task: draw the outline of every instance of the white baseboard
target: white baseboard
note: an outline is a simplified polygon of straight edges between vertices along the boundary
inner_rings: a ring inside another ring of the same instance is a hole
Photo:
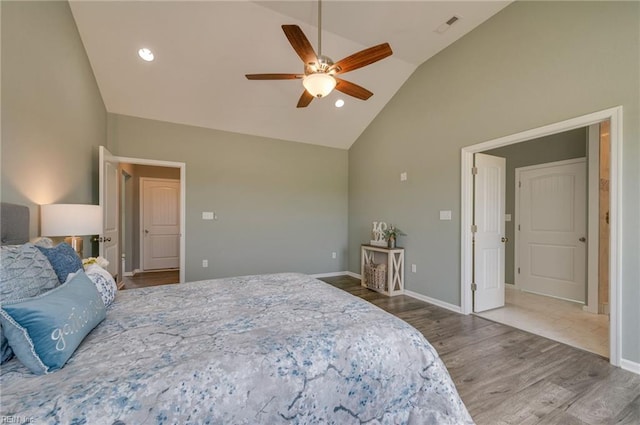
[[[323,273],[317,274],[312,274],[309,276],[316,278],[334,277],[347,275],[349,273],[345,271],[340,271],[338,272]]]
[[[624,359],[621,359],[620,363],[620,367],[623,369],[634,373],[640,375],[640,363],[639,363]]]
[[[359,274],[354,273],[349,271],[347,271],[343,273],[349,276],[357,279],[361,279],[361,275]]]
[[[461,313],[461,307],[456,305],[455,305],[439,300],[405,289],[403,294],[411,297],[446,309],[457,313]]]
[[[352,272],[348,271],[338,271],[340,272],[321,273],[308,275],[315,278],[333,277],[342,276],[349,276],[357,279],[361,279],[361,276]]]
[[[511,289],[516,289],[516,288],[515,284],[509,283],[505,283],[505,287],[507,287]]]

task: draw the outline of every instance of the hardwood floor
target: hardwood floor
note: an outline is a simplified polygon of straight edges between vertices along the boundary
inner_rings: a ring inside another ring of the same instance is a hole
[[[124,285],[121,289],[131,289],[152,286],[170,284],[174,284],[179,282],[179,270],[169,270],[171,271],[147,272],[139,273],[134,276],[127,276],[123,277],[123,281]]]
[[[640,425],[640,376],[612,366],[601,356],[473,315],[461,315],[404,295],[388,297],[360,286],[360,280],[345,276],[320,279],[367,301],[406,321],[423,333],[437,350],[447,367],[468,410],[478,425],[603,425],[608,424]],[[179,280],[154,272],[135,277],[133,283],[127,283],[128,288],[177,282]]]
[[[612,366],[601,356],[472,315],[461,315],[403,295],[390,298],[360,286],[359,280],[346,276],[320,279],[368,301],[408,322],[422,332],[437,350],[448,369],[467,408],[478,425],[527,424],[597,425],[602,424],[640,424],[640,376]]]

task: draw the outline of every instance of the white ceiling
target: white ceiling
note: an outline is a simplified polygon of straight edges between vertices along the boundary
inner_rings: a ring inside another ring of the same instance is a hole
[[[71,0],[70,5],[108,112],[267,137],[348,149],[418,66],[508,5],[510,1],[324,1],[322,5],[322,53],[336,61],[365,48],[388,41],[394,52],[391,57],[341,76],[375,93],[368,101],[361,101],[335,91],[323,99],[316,99],[306,108],[295,108],[303,89],[300,80],[270,81],[249,81],[243,75],[249,73],[303,73],[302,62],[289,44],[281,28],[282,24],[299,24],[317,52],[317,2],[305,1],[95,1]],[[136,53],[142,46],[153,50],[157,60],[150,63],[142,61]],[[462,18],[443,35],[433,31],[454,15]],[[333,103],[339,98],[345,99],[345,106],[337,109]]]

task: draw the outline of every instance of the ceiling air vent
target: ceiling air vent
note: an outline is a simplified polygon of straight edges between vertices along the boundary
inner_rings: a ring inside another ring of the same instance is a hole
[[[460,20],[459,16],[454,15],[444,23],[439,26],[435,31],[436,32],[440,34],[442,34],[447,31],[450,27]]]

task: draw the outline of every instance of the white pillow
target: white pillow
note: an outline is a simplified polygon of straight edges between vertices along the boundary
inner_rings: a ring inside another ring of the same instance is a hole
[[[34,245],[46,248],[53,248],[54,246],[53,240],[47,237],[40,237],[33,243]]]
[[[108,271],[96,264],[91,264],[85,267],[85,273],[95,285],[103,300],[105,307],[108,307],[114,301],[117,290],[117,286],[114,279]]]

